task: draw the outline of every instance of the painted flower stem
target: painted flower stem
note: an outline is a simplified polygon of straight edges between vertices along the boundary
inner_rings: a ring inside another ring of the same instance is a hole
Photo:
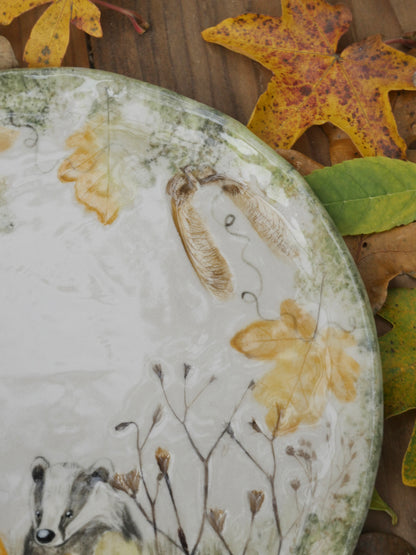
[[[122,14],[126,16],[131,22],[133,26],[138,34],[144,34],[148,30],[150,26],[148,22],[142,18],[142,16],[136,12],[132,10],[120,7],[104,0],[93,0],[94,3],[101,5],[107,8]]]

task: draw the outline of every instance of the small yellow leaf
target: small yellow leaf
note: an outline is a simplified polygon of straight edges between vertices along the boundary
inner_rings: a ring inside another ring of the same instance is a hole
[[[103,35],[100,23],[100,12],[97,6],[93,2],[82,0],[74,0],[73,5],[72,17],[71,22],[78,28],[88,34],[95,37],[100,37]]]
[[[24,58],[30,67],[59,66],[61,63],[67,48],[69,40],[69,29],[71,13],[71,4],[66,0],[59,0],[46,9],[46,10],[34,26],[28,41],[25,47]]]
[[[100,12],[96,5],[89,0],[3,0],[0,15],[0,24],[7,25],[17,16],[37,6],[49,3],[50,5],[40,17],[32,30],[24,51],[24,59],[30,67],[46,67],[60,66],[68,45],[71,22],[80,29],[93,36],[102,37],[102,31],[100,23]]]

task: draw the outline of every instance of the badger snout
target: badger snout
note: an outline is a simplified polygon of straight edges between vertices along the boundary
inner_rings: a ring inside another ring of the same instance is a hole
[[[51,542],[52,542],[56,535],[52,530],[46,529],[39,529],[36,533],[36,541],[42,544],[47,544]]]

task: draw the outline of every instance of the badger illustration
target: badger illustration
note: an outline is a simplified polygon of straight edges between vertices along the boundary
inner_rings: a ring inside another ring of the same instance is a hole
[[[112,472],[111,465],[107,462],[100,462],[87,469],[75,463],[61,463],[51,465],[44,457],[37,457],[32,464],[31,470],[33,481],[31,500],[32,524],[24,543],[24,555],[63,555],[72,552],[82,555],[93,555],[95,546],[105,532],[119,532],[125,540],[136,544],[140,553],[141,535],[137,525],[138,509],[132,498],[122,491],[114,489],[108,481]]]

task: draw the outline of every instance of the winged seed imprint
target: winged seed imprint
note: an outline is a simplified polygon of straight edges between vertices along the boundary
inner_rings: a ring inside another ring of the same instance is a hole
[[[267,201],[244,185],[232,179],[216,174],[212,168],[205,168],[192,170],[188,166],[171,178],[167,185],[167,193],[171,196],[172,216],[188,257],[201,282],[213,295],[222,300],[226,300],[234,291],[231,271],[227,262],[220,252],[204,222],[192,204],[193,198],[201,186],[212,185],[218,186],[234,203],[239,210],[244,214],[260,237],[275,255],[293,257],[299,254],[288,240],[286,227],[284,222],[277,212]]]

